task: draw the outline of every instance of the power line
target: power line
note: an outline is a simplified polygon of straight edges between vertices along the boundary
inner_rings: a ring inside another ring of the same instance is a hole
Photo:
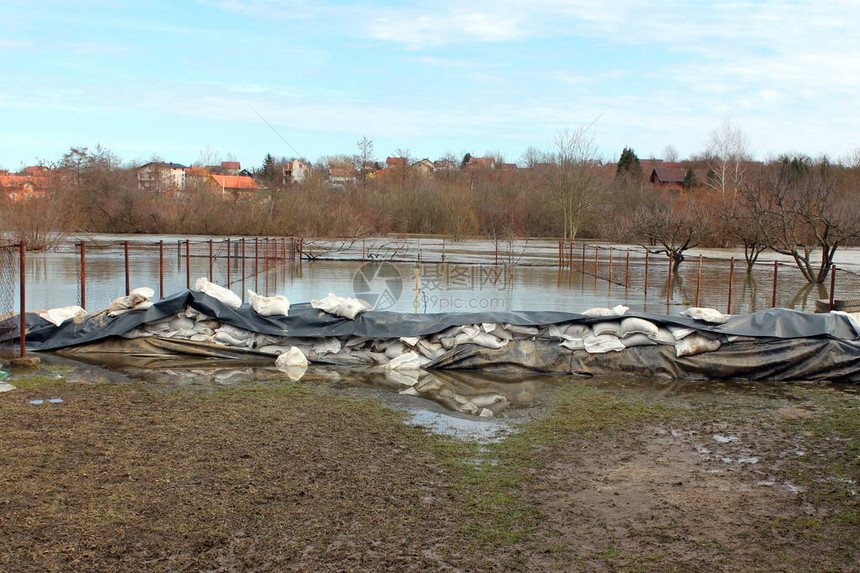
[[[258,112],[252,108],[252,109],[258,116],[261,120],[265,122],[279,138],[295,153],[296,157],[305,157],[295,149],[269,122]]]

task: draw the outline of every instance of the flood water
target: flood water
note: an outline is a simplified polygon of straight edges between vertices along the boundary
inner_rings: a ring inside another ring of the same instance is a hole
[[[126,293],[125,241],[128,245],[128,279],[130,288],[146,286],[166,295],[181,291],[201,276],[229,287],[245,300],[248,288],[265,295],[283,294],[294,303],[325,297],[330,291],[340,296],[356,296],[370,301],[377,309],[404,312],[463,312],[493,310],[551,310],[577,312],[596,306],[626,305],[637,311],[671,315],[688,306],[705,306],[732,313],[754,312],[775,305],[802,310],[814,311],[815,300],[829,298],[829,284],[809,286],[785,257],[764,254],[752,273],[746,273],[742,252],[728,249],[691,250],[679,273],[671,275],[665,255],[650,255],[646,261],[642,247],[622,245],[575,246],[564,252],[564,268],[559,267],[559,242],[550,240],[522,240],[510,242],[475,240],[453,242],[442,238],[378,238],[351,240],[307,240],[304,255],[313,259],[291,264],[287,259],[287,242],[232,238],[228,249],[225,238],[196,237],[152,235],[86,235],[73,238],[56,251],[26,255],[27,309],[45,309],[83,303],[90,312],[105,308],[110,301]],[[18,285],[13,270],[0,276],[0,313],[18,309]],[[837,272],[835,295],[845,298],[860,297],[860,276]],[[860,249],[842,249],[836,254],[837,266],[860,272]],[[86,241],[85,262],[82,275],[80,245]],[[774,259],[787,263],[780,266],[774,281]],[[13,256],[3,265],[17,265]],[[730,257],[735,257],[734,271],[730,269]]]
[[[211,246],[208,237],[89,235],[75,238],[56,251],[26,255],[27,310],[82,304],[91,312],[105,308],[110,301],[126,293],[126,240],[128,244],[128,280],[130,288],[146,286],[166,295],[182,291],[200,276],[229,287],[246,301],[248,288],[266,295],[283,294],[295,304],[332,294],[367,299],[378,309],[402,312],[464,312],[502,310],[544,310],[578,312],[594,307],[629,306],[632,310],[674,315],[689,306],[713,307],[725,312],[741,313],[777,306],[813,311],[815,300],[829,297],[829,285],[809,287],[795,267],[780,266],[774,279],[774,257],[765,255],[750,275],[745,272],[742,252],[711,249],[691,252],[679,272],[671,277],[665,256],[645,255],[640,246],[578,245],[564,252],[564,267],[560,269],[558,241],[535,240],[500,243],[489,241],[448,241],[437,238],[381,238],[352,241],[322,240],[305,243],[305,256],[312,260],[290,263],[287,242],[232,238],[229,247],[223,237],[213,238]],[[512,429],[512,423],[542,410],[560,384],[572,383],[570,377],[470,372],[423,372],[415,394],[403,394],[404,385],[385,373],[311,365],[301,382],[322,385],[336,392],[379,397],[393,407],[407,411],[411,423],[439,432],[479,441],[497,440]],[[282,383],[285,376],[269,364],[183,364],[179,362],[154,366],[102,365],[148,383],[207,388],[246,383]],[[18,289],[14,257],[7,257],[0,283],[0,312],[18,309]],[[636,392],[646,388],[669,392],[708,391],[713,385],[689,381],[640,380]],[[485,419],[456,410],[463,400],[494,401],[497,416]],[[860,284],[851,273],[841,272],[835,294],[847,298],[860,297]],[[837,266],[860,272],[860,249],[842,249],[837,255]],[[83,274],[79,241],[86,241]],[[620,383],[596,378],[589,383]],[[732,273],[730,259],[736,258]]]

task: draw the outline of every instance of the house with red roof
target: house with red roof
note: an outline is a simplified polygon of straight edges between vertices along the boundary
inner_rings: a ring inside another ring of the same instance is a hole
[[[45,177],[24,175],[10,175],[0,175],[0,194],[5,199],[14,202],[43,198],[47,197],[47,181]]]
[[[222,199],[238,201],[243,200],[254,200],[257,196],[258,192],[261,188],[252,177],[243,175],[228,175],[210,174],[210,185],[215,191],[220,193]]]

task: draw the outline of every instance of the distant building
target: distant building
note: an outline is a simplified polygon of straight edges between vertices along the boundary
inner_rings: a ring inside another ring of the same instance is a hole
[[[138,187],[140,191],[147,192],[162,196],[174,194],[184,189],[185,185],[186,166],[177,163],[155,162],[151,162],[137,168]]]
[[[359,174],[355,168],[343,166],[336,166],[329,169],[329,183],[333,186],[342,186],[349,183],[356,183]]]
[[[211,174],[210,179],[216,191],[221,193],[221,199],[238,201],[243,200],[251,200],[257,197],[257,193],[261,188],[251,177],[240,175],[227,175]]]
[[[436,168],[434,163],[428,159],[425,158],[412,164],[410,167],[410,170],[423,176],[429,175],[433,173]]]
[[[404,157],[386,157],[386,168],[391,168],[408,167],[408,158]]]
[[[447,159],[441,159],[434,162],[434,166],[436,171],[454,171],[459,168],[459,164],[453,160]]]
[[[310,163],[300,159],[292,159],[289,163],[284,166],[284,180],[290,183],[302,183],[308,180],[312,172],[312,167]]]
[[[649,181],[654,185],[661,188],[676,191],[680,191],[684,189],[684,185],[687,174],[690,168],[681,166],[673,166],[671,167],[654,167],[651,171]],[[691,169],[697,185],[701,186],[707,183],[709,175],[708,169],[704,168]]]
[[[46,192],[47,182],[45,177],[40,176],[18,175],[6,175],[0,175],[0,192],[3,198],[12,202],[17,202],[46,197]]]

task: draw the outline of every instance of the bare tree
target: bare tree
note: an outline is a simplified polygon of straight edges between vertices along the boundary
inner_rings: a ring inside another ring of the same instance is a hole
[[[659,250],[643,245],[645,249],[652,253],[661,253],[666,255],[672,263],[673,271],[677,271],[680,265],[686,258],[685,251],[697,247],[701,239],[704,227],[700,210],[692,200],[677,199],[673,201],[663,198],[648,204],[642,205],[626,224],[629,233],[634,237],[647,239],[653,245],[659,245]]]
[[[584,128],[573,131],[566,130],[556,135],[553,152],[547,156],[547,165],[541,166],[540,171],[544,184],[550,192],[553,202],[562,213],[563,221],[563,235],[565,239],[575,240],[586,215],[597,199],[604,187],[603,176],[600,165],[596,158],[596,149],[593,143],[593,138]]]
[[[839,246],[860,235],[860,213],[855,200],[840,191],[833,167],[825,161],[814,164],[807,158],[785,158],[778,164],[773,166],[754,184],[743,188],[744,207],[751,213],[754,223],[761,231],[767,246],[779,253],[792,257],[805,279],[811,283],[823,283],[832,269],[834,256]],[[813,254],[817,251],[821,261],[813,262]]]
[[[708,167],[712,174],[706,184],[716,190],[723,196],[729,195],[732,199],[743,184],[745,175],[745,166],[750,158],[747,139],[742,130],[733,124],[730,120],[726,120],[720,126],[712,132],[706,153],[708,157]]]
[[[663,158],[666,162],[677,162],[679,157],[677,149],[672,145],[667,145],[664,149],[662,154]]]

